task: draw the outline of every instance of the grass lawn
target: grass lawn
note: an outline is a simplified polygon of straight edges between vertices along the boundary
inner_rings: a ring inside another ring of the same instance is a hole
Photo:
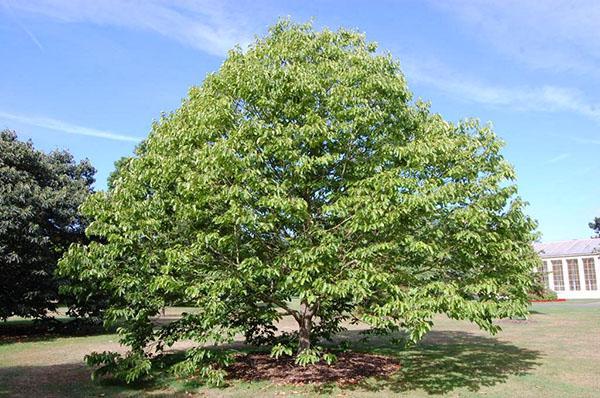
[[[170,379],[158,380],[151,384],[129,387],[103,382],[92,382],[81,358],[90,351],[121,350],[116,337],[110,334],[80,337],[48,337],[0,338],[0,397],[107,397],[168,396],[239,397],[249,396],[264,397],[332,395],[342,397],[376,397],[398,395],[409,397],[440,395],[456,397],[600,397],[600,300],[533,304],[531,318],[526,321],[500,320],[503,331],[493,338],[467,322],[453,321],[441,316],[436,319],[436,326],[417,347],[402,350],[392,344],[388,338],[378,338],[366,343],[360,343],[358,330],[348,330],[343,337],[354,340],[353,349],[397,357],[401,364],[400,370],[390,378],[382,380],[371,378],[352,386],[320,385],[288,386],[274,385],[268,381],[254,382],[230,381],[228,387],[217,389],[186,385],[180,381]],[[166,319],[177,316],[177,309],[169,309]],[[284,321],[283,328],[294,327]],[[0,324],[0,334],[7,325]]]

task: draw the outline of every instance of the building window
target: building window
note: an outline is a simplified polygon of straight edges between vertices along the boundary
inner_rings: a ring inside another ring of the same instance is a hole
[[[540,267],[539,268],[539,279],[543,286],[548,289],[549,288],[549,284],[548,269],[547,261],[542,261],[542,263]]]
[[[554,290],[557,291],[564,291],[565,289],[563,272],[562,265],[562,260],[553,260],[551,261],[552,265],[553,278],[554,286]]]
[[[567,264],[569,284],[569,290],[573,291],[577,291],[581,290],[579,274],[578,263],[577,259],[567,259]]]
[[[583,263],[583,267],[585,286],[586,290],[597,290],[597,283],[596,274],[594,266],[594,258],[590,257],[591,258],[582,258]]]

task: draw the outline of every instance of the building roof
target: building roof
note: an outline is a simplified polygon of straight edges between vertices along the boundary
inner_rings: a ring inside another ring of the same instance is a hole
[[[538,243],[534,243],[534,248],[543,258],[567,256],[572,256],[596,254],[600,254],[600,238],[592,238],[588,239],[579,239],[560,241]]]

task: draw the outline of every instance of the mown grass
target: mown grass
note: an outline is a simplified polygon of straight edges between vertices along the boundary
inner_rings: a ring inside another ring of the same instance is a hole
[[[600,390],[599,374],[600,364],[600,300],[533,304],[531,317],[526,321],[500,320],[503,331],[494,337],[485,334],[469,323],[450,320],[444,317],[437,317],[435,327],[420,344],[411,348],[400,348],[387,337],[378,337],[364,343],[360,339],[359,330],[349,330],[339,337],[352,341],[354,350],[395,356],[402,365],[399,372],[387,379],[370,378],[355,385],[340,387],[335,384],[295,386],[274,385],[267,381],[246,382],[230,381],[227,387],[217,389],[200,386],[164,375],[149,383],[133,386],[123,386],[110,381],[92,382],[89,378],[89,370],[82,363],[83,356],[92,351],[120,349],[115,335],[109,334],[79,337],[52,336],[6,340],[0,346],[0,397],[70,397],[207,396],[211,397],[284,396],[321,396],[376,397],[398,395],[416,397],[435,395],[469,397],[481,396],[492,397],[597,397]],[[176,310],[169,310],[166,318],[175,316]]]

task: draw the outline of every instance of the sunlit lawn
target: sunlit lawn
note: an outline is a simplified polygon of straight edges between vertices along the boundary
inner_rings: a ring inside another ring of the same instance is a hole
[[[312,396],[328,394],[353,397],[379,397],[397,394],[410,397],[417,397],[442,394],[459,397],[479,396],[494,397],[598,397],[600,393],[600,301],[571,301],[573,302],[536,304],[532,306],[532,314],[528,321],[500,321],[504,331],[493,338],[467,323],[449,320],[444,317],[437,318],[434,330],[415,348],[401,349],[391,343],[389,338],[379,338],[362,344],[357,330],[350,330],[343,336],[354,341],[353,349],[398,357],[402,365],[401,370],[391,378],[379,380],[372,378],[351,387],[340,387],[333,385],[280,386],[265,381],[253,382],[230,381],[227,387],[219,389],[191,386],[171,378],[164,378],[144,385],[127,387],[108,382],[92,382],[81,358],[88,352],[120,349],[116,336],[109,334],[80,337],[5,337],[0,340],[0,396],[13,397],[162,396],[189,396],[188,392],[198,396],[221,397],[250,396]],[[180,309],[168,309],[167,318],[175,318]],[[14,326],[16,321],[10,321],[1,327]],[[292,328],[292,324],[284,320],[283,327]]]

